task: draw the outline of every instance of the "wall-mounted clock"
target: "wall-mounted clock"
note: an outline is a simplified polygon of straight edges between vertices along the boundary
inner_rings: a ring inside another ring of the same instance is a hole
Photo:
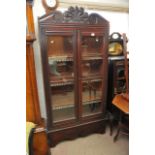
[[[116,32],[112,33],[110,36],[109,45],[108,54],[111,56],[116,56],[123,55],[123,40],[121,36],[122,35]]]
[[[57,8],[58,4],[58,0],[42,0],[43,7],[45,8],[46,12],[51,11]]]

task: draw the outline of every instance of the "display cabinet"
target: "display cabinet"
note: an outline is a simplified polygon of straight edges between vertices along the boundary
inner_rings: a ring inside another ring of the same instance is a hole
[[[125,63],[124,56],[111,56],[108,58],[109,62],[109,73],[108,90],[108,103],[107,107],[109,111],[113,112],[115,111],[115,107],[111,105],[112,101],[112,100],[116,94],[120,94],[121,93],[126,92],[126,85],[125,74],[124,70],[125,72],[125,68],[124,61]]]
[[[121,93],[126,92],[126,87],[125,72],[125,63],[123,49],[124,51],[123,36],[118,32],[114,32],[109,36],[109,40],[108,57],[108,63],[109,67],[108,68],[109,72],[108,79],[108,97],[107,95],[108,103],[107,107],[108,111],[109,111],[113,113],[115,111],[115,107],[111,105],[113,99],[115,95]],[[126,37],[126,41],[128,42],[128,40]]]
[[[59,142],[66,139],[72,139],[78,136],[83,136],[95,132],[104,132],[105,128],[105,111],[107,91],[108,63],[108,55],[107,57],[108,46],[109,24],[107,20],[97,14],[93,13],[89,15],[83,8],[75,7],[71,7],[63,13],[56,11],[50,13],[43,16],[38,19],[39,25],[40,44],[41,48],[42,62],[44,85],[46,103],[47,119],[47,125],[48,135],[51,142],[51,146],[55,146]]]

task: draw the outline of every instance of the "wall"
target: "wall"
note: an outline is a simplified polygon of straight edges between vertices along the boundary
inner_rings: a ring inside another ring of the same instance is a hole
[[[62,7],[67,7],[67,8],[71,5],[75,5],[82,6],[88,9],[99,10],[106,10],[115,11],[128,12],[129,8],[128,5],[129,7],[129,0],[59,0],[59,6]]]
[[[34,50],[35,60],[37,81],[39,97],[41,113],[42,117],[46,118],[45,102],[43,84],[42,71],[41,62],[40,49],[38,35],[38,17],[39,17],[45,14],[44,8],[42,7],[41,0],[35,0],[34,3],[33,10],[34,20],[35,26],[36,40],[34,43]],[[101,15],[110,22],[110,33],[115,32],[126,33],[128,37],[128,18],[129,14],[126,12],[120,12],[95,10],[90,10],[86,9],[86,10],[88,13],[95,12]],[[58,7],[57,9],[63,11],[68,9],[65,8],[60,8]]]

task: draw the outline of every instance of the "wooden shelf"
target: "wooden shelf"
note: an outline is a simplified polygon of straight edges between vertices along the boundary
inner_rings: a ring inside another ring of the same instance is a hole
[[[91,56],[86,56],[82,57],[83,62],[84,61],[93,60],[103,60],[103,57],[99,56],[93,56],[95,57]]]
[[[66,92],[66,94],[65,92],[63,96],[63,94],[58,94],[52,95],[52,101],[54,101],[53,104],[53,110],[60,110],[66,108],[70,108],[75,106],[74,103],[74,93],[72,92]],[[86,91],[82,93],[82,104],[84,105],[96,103],[101,102],[101,93],[99,91],[96,93],[96,97],[93,96],[93,94],[91,98],[89,97],[89,93],[90,92]]]
[[[87,53],[89,52],[84,52],[82,55],[82,60],[102,60],[103,59],[103,55],[100,53],[93,52]]]
[[[59,76],[51,77],[50,80],[50,86],[58,86],[69,85],[74,84],[74,80],[73,76],[70,75],[70,77],[68,74],[64,74],[67,76]]]
[[[83,82],[86,81],[84,82],[89,81],[94,82],[98,82],[103,80],[103,76],[99,75],[97,76],[93,74],[94,75],[90,74],[86,75],[88,76],[82,76],[82,78],[81,78]]]
[[[52,87],[59,86],[72,85],[74,84],[74,81],[65,81],[67,82],[59,81],[61,82],[55,81],[57,82],[51,82],[50,86]]]
[[[58,56],[49,56],[48,59],[50,65],[50,61],[63,62],[73,61],[73,56],[67,55],[62,55]]]
[[[70,108],[74,107],[74,104],[66,104],[68,105],[57,106],[53,107],[53,110],[60,110],[68,108]],[[83,106],[90,104],[101,103],[101,102],[100,98],[99,100],[94,100],[83,102]]]
[[[51,78],[50,82],[50,86],[58,86],[69,85],[74,84],[74,80],[72,76],[67,76],[61,77],[60,75],[60,78],[52,78],[54,79]],[[103,78],[102,76],[92,76],[88,75],[87,77],[83,77],[81,78],[82,82],[100,82],[104,79]]]

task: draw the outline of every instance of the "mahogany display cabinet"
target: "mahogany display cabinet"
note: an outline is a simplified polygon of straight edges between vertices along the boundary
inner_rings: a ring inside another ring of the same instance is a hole
[[[45,95],[47,116],[47,131],[51,147],[52,147],[61,141],[87,135],[93,133],[105,133],[105,110],[107,102],[108,65],[108,45],[109,27],[109,23],[106,19],[95,13],[89,14],[82,8],[76,7],[71,7],[63,13],[59,11],[54,11],[38,18],[39,34],[41,50],[43,74]]]

